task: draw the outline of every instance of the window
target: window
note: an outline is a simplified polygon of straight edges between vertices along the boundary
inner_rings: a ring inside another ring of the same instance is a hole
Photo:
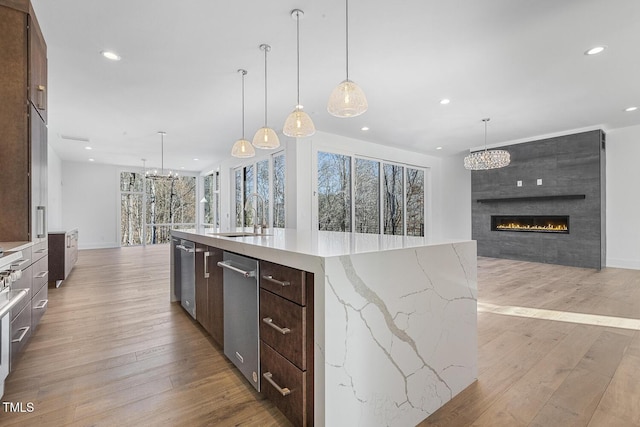
[[[319,229],[329,231],[351,231],[351,157],[343,155],[331,153],[318,152],[318,211]]]
[[[141,245],[143,241],[143,225],[144,221],[143,212],[143,195],[144,177],[142,174],[130,172],[122,172],[120,175],[120,184],[121,200],[120,204],[121,222],[121,246]]]
[[[205,228],[205,232],[211,232],[220,228],[220,176],[218,171],[205,176],[203,180],[204,194],[204,200],[200,201],[204,204],[204,217],[203,224]]]
[[[264,220],[267,225],[278,228],[285,228],[285,157],[284,152],[275,154],[269,159],[262,160],[255,163],[238,168],[234,171],[235,217],[235,227],[252,227],[257,213],[257,217]],[[255,194],[261,196],[256,198]],[[264,203],[264,212],[262,205]]]
[[[378,161],[356,158],[355,161],[354,202],[355,218],[355,231],[361,233],[371,233],[378,234],[380,229],[380,164]]]
[[[170,242],[170,229],[195,229],[196,217],[196,191],[196,177],[181,176],[175,180],[160,180],[146,179],[146,244],[166,243]]]
[[[153,180],[139,173],[125,171],[120,173],[120,217],[121,245],[126,246],[146,244],[169,243],[171,229],[195,229],[196,194],[195,189],[196,178],[185,176],[173,181]]]
[[[384,175],[383,201],[384,205],[384,234],[399,235],[404,235],[403,221],[404,219],[404,208],[403,179],[404,167],[385,163],[383,167]]]
[[[273,227],[280,228],[285,228],[285,156],[283,154],[273,156]]]
[[[416,236],[424,236],[424,215],[425,209],[424,196],[425,192],[424,175],[424,171],[422,170],[407,168],[406,181],[406,204],[407,218],[406,222],[407,230],[407,235]]]
[[[353,231],[361,233],[425,236],[425,170],[403,165],[333,153],[318,152],[317,194],[318,198],[318,230],[351,232],[353,222]]]

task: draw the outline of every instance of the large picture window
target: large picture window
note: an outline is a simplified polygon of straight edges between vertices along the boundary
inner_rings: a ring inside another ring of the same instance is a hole
[[[318,152],[318,213],[319,229],[329,231],[351,231],[351,157],[339,154]]]
[[[171,229],[195,229],[196,217],[196,177],[183,176],[175,180],[153,180],[140,173],[130,172],[120,172],[120,193],[121,245],[126,246],[148,244],[169,243]]]
[[[253,227],[256,216],[269,227],[285,228],[285,153],[276,153],[271,158],[237,168],[234,172],[234,178],[235,222],[235,227]]]
[[[354,232],[362,233],[425,236],[425,170],[405,165],[341,154],[318,151],[317,168],[318,230]]]

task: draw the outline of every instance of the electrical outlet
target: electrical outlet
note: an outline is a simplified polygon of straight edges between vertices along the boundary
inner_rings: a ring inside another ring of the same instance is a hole
[[[537,184],[539,186],[543,185],[542,184],[542,179],[537,179],[536,185]]]
[[[522,180],[518,180],[517,183],[517,187],[522,187]]]

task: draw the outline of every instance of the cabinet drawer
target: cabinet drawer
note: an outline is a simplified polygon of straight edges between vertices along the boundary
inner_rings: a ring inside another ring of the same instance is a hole
[[[302,370],[306,370],[306,308],[271,293],[261,288],[260,295],[260,337],[274,349]]]
[[[313,424],[307,422],[308,415],[307,406],[307,373],[300,370],[269,346],[261,341],[261,370],[262,374],[261,383],[261,390],[295,426],[305,426]]]
[[[266,261],[260,261],[260,286],[278,295],[302,305],[306,305],[305,290],[306,286],[305,279],[305,272],[300,270]]]
[[[35,243],[32,247],[32,258],[34,262],[36,262],[48,254],[48,242],[46,239],[42,241],[37,243]]]
[[[32,280],[32,292],[36,293],[40,290],[42,286],[48,282],[49,271],[48,266],[48,255],[39,260],[34,263],[31,268]]]
[[[13,320],[21,311],[26,304],[30,302],[32,294],[32,282],[31,267],[22,270],[22,278],[12,283],[11,286],[12,290],[21,290],[23,289],[27,291],[27,295],[15,306],[11,310],[11,319]]]
[[[32,332],[31,327],[31,305],[29,302],[11,323],[11,356],[12,360],[20,353],[31,336]]]
[[[34,330],[38,324],[41,318],[44,314],[47,308],[48,300],[48,286],[43,286],[40,290],[31,300],[31,325]]]

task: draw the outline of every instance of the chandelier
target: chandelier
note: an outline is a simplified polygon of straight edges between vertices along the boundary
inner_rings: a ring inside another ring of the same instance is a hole
[[[157,169],[153,171],[145,171],[145,176],[150,179],[155,180],[162,181],[160,180],[169,181],[174,181],[178,179],[178,173],[174,173],[170,171],[165,175],[164,168],[164,136],[167,133],[163,131],[158,131],[161,137],[161,169],[160,174]]]
[[[484,170],[495,169],[505,167],[510,164],[510,153],[505,150],[487,150],[487,123],[490,119],[486,118],[482,120],[485,126],[485,148],[481,151],[472,152],[464,158],[464,167],[468,170]]]

